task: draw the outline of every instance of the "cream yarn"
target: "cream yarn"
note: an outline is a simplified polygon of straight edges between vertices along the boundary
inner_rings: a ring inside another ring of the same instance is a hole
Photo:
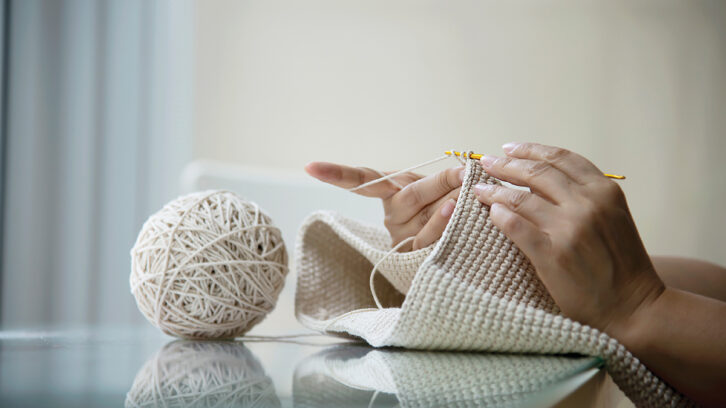
[[[166,407],[227,407],[231,406],[264,408],[271,407],[280,407],[280,402],[276,395],[272,380],[265,373],[259,362],[245,346],[236,342],[210,342],[176,341],[168,344],[143,366],[136,376],[125,401],[125,408]]]
[[[242,335],[266,316],[274,307],[288,270],[288,257],[280,230],[272,225],[271,219],[254,203],[246,201],[230,191],[207,191],[190,194],[173,200],[146,221],[131,252],[132,263],[130,285],[140,311],[153,324],[168,334],[180,337],[201,339],[230,338]]]

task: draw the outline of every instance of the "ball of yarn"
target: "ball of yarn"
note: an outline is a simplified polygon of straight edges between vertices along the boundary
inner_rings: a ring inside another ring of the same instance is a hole
[[[132,264],[130,280],[131,290],[142,313],[150,322],[168,334],[180,337],[202,339],[229,338],[242,335],[259,322],[273,309],[287,273],[287,254],[280,230],[273,226],[271,219],[256,204],[246,201],[230,191],[205,191],[180,197],[170,202],[145,222],[131,252]]]
[[[211,342],[175,341],[165,346],[143,366],[136,376],[125,400],[125,408],[166,407],[254,407],[265,408],[280,407],[280,402],[276,394],[272,380],[266,375],[261,365],[248,349],[240,343],[232,342]]]

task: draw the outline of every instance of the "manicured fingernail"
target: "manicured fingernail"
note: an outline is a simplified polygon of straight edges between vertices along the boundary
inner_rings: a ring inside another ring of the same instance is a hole
[[[454,199],[448,199],[442,206],[440,211],[441,215],[447,218],[451,216],[453,214],[456,202]]]
[[[513,142],[509,142],[502,145],[503,150],[507,153],[511,153],[511,152],[517,145],[517,143]]]
[[[484,167],[490,167],[494,162],[497,158],[494,156],[487,155],[483,155],[480,160],[480,161]]]
[[[479,195],[483,193],[487,193],[491,191],[492,190],[492,186],[487,184],[478,184],[474,186],[474,190],[477,195]]]
[[[463,167],[459,172],[458,176],[461,183],[463,183],[465,175],[465,170]]]

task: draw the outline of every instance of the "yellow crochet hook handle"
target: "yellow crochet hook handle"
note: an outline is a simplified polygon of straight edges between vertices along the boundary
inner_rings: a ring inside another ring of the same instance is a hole
[[[618,180],[622,180],[627,178],[626,177],[622,175],[603,173],[606,177]],[[469,158],[477,160],[482,159],[480,158],[484,155],[480,154],[472,153],[469,156]],[[451,156],[452,154],[461,157],[462,153],[461,152],[453,151],[455,152],[450,151],[446,151],[445,154]]]

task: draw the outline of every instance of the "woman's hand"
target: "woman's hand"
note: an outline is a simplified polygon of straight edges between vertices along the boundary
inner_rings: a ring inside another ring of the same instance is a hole
[[[500,186],[475,185],[479,200],[491,206],[490,215],[492,222],[516,243],[533,264],[540,278],[564,314],[576,320],[602,330],[617,339],[659,376],[703,406],[724,406],[726,399],[723,389],[726,385],[726,354],[722,351],[726,340],[726,303],[665,286],[658,276],[642,243],[630,213],[623,193],[615,182],[606,178],[589,160],[563,149],[529,143],[512,143],[504,146],[507,157],[499,158],[488,156],[481,159],[484,169],[493,176],[517,185],[530,187],[531,193]],[[692,263],[681,263],[679,274],[691,274]]]
[[[725,406],[726,398],[722,390],[726,388],[726,354],[722,351],[726,340],[726,303],[664,286],[654,269],[629,212],[625,198],[618,185],[604,176],[594,165],[581,156],[559,148],[527,143],[504,145],[507,158],[485,157],[481,161],[485,170],[494,177],[530,188],[530,192],[495,186],[477,186],[476,191],[479,200],[491,206],[490,216],[494,224],[515,242],[532,262],[539,276],[565,315],[606,332],[624,344],[656,374],[699,403],[706,406]],[[386,216],[385,223],[395,244],[410,236],[416,236],[412,249],[427,247],[441,236],[454,208],[463,176],[463,168],[446,170],[428,178],[409,173],[396,178],[403,190],[388,182],[379,183],[356,192],[363,195],[382,199]],[[306,165],[307,172],[321,180],[343,188],[352,188],[381,176],[373,170],[319,162]]]
[[[390,234],[395,245],[409,237],[416,236],[411,245],[404,246],[400,251],[416,250],[426,247],[440,238],[453,211],[463,181],[464,167],[447,169],[427,177],[412,173],[406,173],[395,178],[396,182],[403,186],[402,189],[388,181],[377,183],[354,192],[363,196],[381,198],[385,214],[384,223]],[[381,173],[367,168],[357,168],[325,162],[312,162],[304,168],[310,175],[330,184],[347,189],[356,187],[367,182],[381,177]]]
[[[530,187],[530,192],[500,186],[476,185],[475,191],[480,201],[491,206],[490,216],[493,223],[517,244],[529,258],[547,289],[565,315],[606,332],[617,338],[625,337],[630,318],[660,296],[664,288],[642,243],[620,187],[584,157],[560,148],[530,143],[504,144],[506,157],[485,156],[481,160],[482,166],[490,175],[517,185]]]

